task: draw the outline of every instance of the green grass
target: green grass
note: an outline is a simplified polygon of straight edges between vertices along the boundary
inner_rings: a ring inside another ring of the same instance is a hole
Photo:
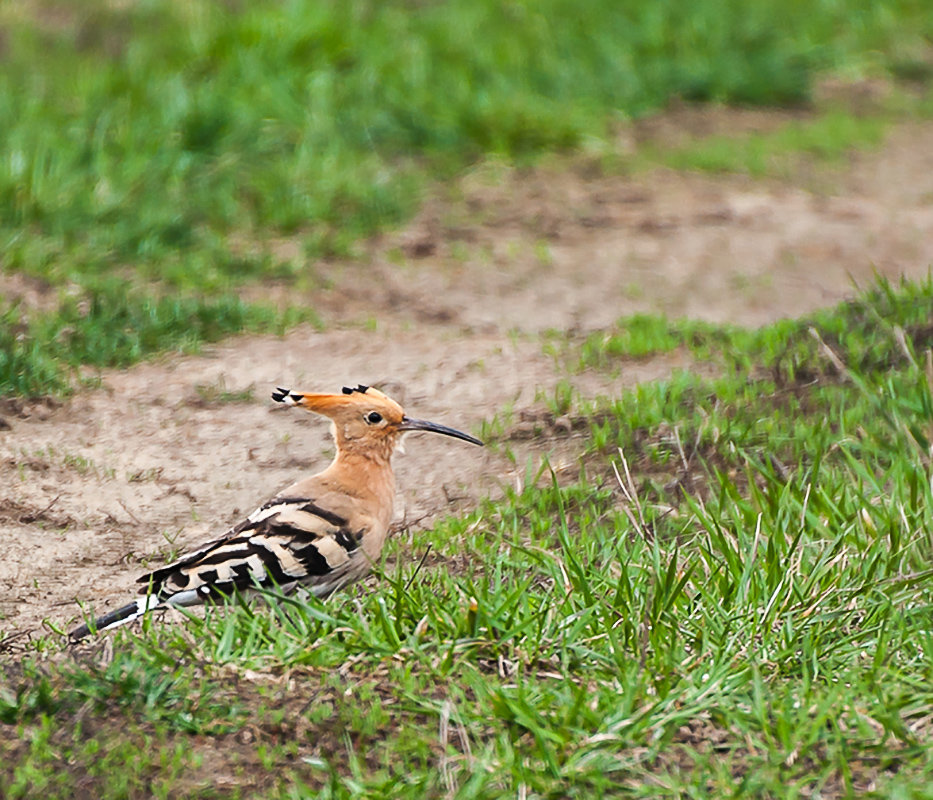
[[[862,300],[819,312],[805,318],[781,320],[761,329],[748,329],[687,319],[670,320],[662,315],[636,315],[620,319],[614,328],[590,336],[573,351],[565,353],[551,345],[551,351],[559,358],[570,355],[570,366],[576,370],[590,368],[613,369],[630,359],[648,357],[682,348],[700,360],[717,362],[730,374],[769,373],[780,388],[822,375],[828,367],[855,380],[862,372],[877,370],[897,354],[899,358],[914,358],[909,349],[910,343],[925,348],[933,344],[927,282],[919,285],[909,282],[899,289],[879,276],[875,285],[864,292]],[[851,375],[846,372],[849,366],[855,370]]]
[[[55,637],[39,640],[37,654],[5,658],[6,688],[0,691],[0,742],[9,756],[0,761],[0,793],[22,797],[29,779],[49,797],[69,797],[80,784],[105,797],[144,797],[158,756],[166,765],[160,791],[190,796],[455,797],[928,797],[933,771],[933,489],[933,339],[933,283],[873,286],[859,300],[799,321],[785,321],[758,331],[640,320],[639,351],[677,341],[719,362],[721,377],[707,380],[685,372],[594,403],[574,396],[571,411],[582,438],[579,475],[558,483],[546,467],[502,500],[414,535],[412,550],[376,582],[323,603],[286,598],[214,610],[184,623],[151,619],[138,630],[116,632],[110,661],[94,652],[55,656]],[[588,342],[586,361],[609,369],[629,355],[609,338],[600,357]],[[112,771],[102,776],[95,755],[120,742]],[[225,790],[206,776],[201,757],[218,773],[238,776]],[[508,447],[507,424],[497,442]]]
[[[878,147],[893,119],[883,114],[863,115],[837,110],[827,112],[808,120],[788,123],[772,131],[735,136],[710,136],[680,147],[662,148],[649,143],[637,157],[651,165],[661,164],[676,169],[709,172],[738,172],[758,178],[768,176],[789,174],[802,155],[824,163],[838,163],[846,155],[854,151]]]
[[[919,83],[892,84],[875,87],[876,96],[859,97],[858,87],[851,87],[849,98],[825,99],[816,105],[815,112],[763,130],[694,137],[687,144],[674,144],[647,140],[632,158],[633,166],[650,169],[660,165],[675,169],[717,173],[729,172],[746,174],[756,178],[800,176],[804,170],[815,164],[837,165],[853,152],[873,149],[880,146],[893,123],[907,119],[926,119],[933,115],[933,92],[929,91],[929,80],[918,76]]]
[[[585,6],[560,0],[533,3],[453,0],[411,6],[410,2],[280,2],[257,4],[161,1],[115,5],[103,0],[37,0],[0,9],[4,35],[0,76],[0,238],[4,272],[24,272],[56,289],[95,292],[113,276],[154,286],[153,297],[178,293],[224,304],[238,285],[272,279],[310,285],[309,259],[352,255],[354,241],[406,219],[419,205],[422,189],[493,153],[520,164],[548,152],[613,141],[615,122],[661,109],[672,98],[738,104],[801,104],[808,100],[815,77],[828,71],[850,77],[882,73],[916,81],[929,76],[925,52],[933,32],[933,12],[924,0],[818,0],[810,3],[758,0],[754,3],[596,1]],[[675,165],[760,172],[772,151],[816,150],[829,153],[878,139],[881,124],[837,116],[797,129],[750,139],[737,148],[712,140],[695,152],[669,155]],[[67,385],[51,378],[70,360],[18,345],[16,374],[0,383],[0,394]],[[298,257],[282,258],[273,245],[285,236],[301,244]],[[115,333],[100,340],[105,351],[128,350]],[[250,329],[236,312],[218,328]],[[74,328],[66,306],[56,324]],[[132,302],[153,308],[163,301],[137,297]],[[17,323],[5,315],[5,341]],[[55,327],[52,312],[39,327]]]
[[[7,12],[9,32],[0,82],[0,215],[7,267],[54,277],[131,265],[146,275],[185,286],[262,275],[278,267],[267,259],[238,256],[227,238],[233,230],[257,241],[270,234],[302,231],[311,253],[344,252],[354,238],[396,223],[415,208],[424,174],[457,169],[488,152],[521,158],[605,136],[614,115],[634,116],[662,107],[671,97],[732,103],[795,104],[807,100],[815,74],[827,69],[857,72],[901,65],[933,34],[933,14],[922,0],[789,3],[767,0],[742,4],[598,2],[583,8],[557,0],[541,3],[449,2],[412,9],[403,2],[280,3],[237,7],[155,0],[118,8],[104,2],[54,4],[63,22],[35,22]]]
[[[13,394],[32,396],[66,393],[72,389],[78,366],[107,367],[124,367],[161,351],[194,352],[202,345],[242,331],[281,332],[300,321],[315,321],[313,313],[296,309],[285,312],[241,301],[238,297],[226,294],[208,297],[181,295],[159,297],[133,289],[118,281],[106,281],[77,294],[65,295],[55,312],[30,312],[14,304],[0,311],[0,395]]]

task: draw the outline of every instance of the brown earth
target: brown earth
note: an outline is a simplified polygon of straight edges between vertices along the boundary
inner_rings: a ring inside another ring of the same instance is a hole
[[[804,167],[796,179],[767,181],[655,171],[637,176],[594,174],[581,163],[521,172],[488,163],[428,200],[421,215],[403,231],[371,242],[355,263],[312,266],[328,283],[307,297],[325,321],[322,332],[303,326],[284,337],[240,337],[196,357],[163,359],[103,376],[103,388],[80,393],[65,404],[9,404],[0,411],[0,516],[8,548],[0,565],[0,637],[39,630],[43,620],[65,628],[80,615],[76,600],[104,609],[135,595],[134,579],[142,570],[219,532],[298,475],[323,467],[332,453],[324,423],[296,411],[282,413],[266,398],[274,385],[325,391],[360,382],[378,385],[404,403],[412,414],[472,430],[501,410],[533,411],[566,373],[544,350],[542,334],[553,329],[573,338],[607,327],[622,315],[645,310],[754,325],[838,302],[874,275],[925,277],[933,261],[933,123],[900,124],[877,153],[855,154],[844,169]],[[514,462],[501,453],[421,434],[396,461],[400,490],[397,512],[400,530],[426,524],[431,517],[469,505],[525,474],[525,460],[546,455],[527,440]],[[684,362],[673,356],[627,364],[619,376],[584,372],[573,383],[588,395],[615,393],[637,381],[659,378]],[[44,302],[30,282],[7,275],[3,288],[30,301]],[[554,460],[573,464],[572,438]],[[295,300],[292,289],[272,287],[262,293]],[[284,241],[277,245],[286,256],[295,246]]]

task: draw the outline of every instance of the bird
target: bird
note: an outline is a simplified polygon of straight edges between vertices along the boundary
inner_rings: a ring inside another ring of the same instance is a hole
[[[444,425],[407,416],[401,405],[376,388],[361,384],[343,388],[340,394],[306,393],[278,387],[271,395],[275,402],[305,409],[331,419],[336,446],[334,461],[324,470],[288,486],[218,538],[166,565],[138,578],[141,597],[70,632],[72,642],[131,622],[153,610],[170,606],[185,607],[221,600],[239,592],[275,587],[286,594],[301,586],[321,599],[365,576],[381,553],[394,514],[395,482],[391,458],[403,434],[410,431],[435,432],[483,447],[481,439]]]

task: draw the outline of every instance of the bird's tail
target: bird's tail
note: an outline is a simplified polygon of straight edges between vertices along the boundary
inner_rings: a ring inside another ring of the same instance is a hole
[[[86,637],[93,632],[97,633],[129,623],[162,604],[161,600],[153,593],[134,601],[116,610],[97,618],[93,625],[84,624],[74,629],[69,635],[72,641],[76,642]]]

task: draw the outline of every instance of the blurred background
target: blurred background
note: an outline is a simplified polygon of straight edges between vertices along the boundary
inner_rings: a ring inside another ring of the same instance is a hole
[[[25,0],[0,7],[0,234],[3,274],[0,337],[0,393],[29,394],[68,391],[75,366],[122,366],[158,350],[185,349],[242,330],[283,330],[299,322],[378,314],[399,292],[372,298],[364,284],[387,286],[416,260],[421,265],[405,286],[434,302],[457,279],[471,294],[426,312],[441,317],[467,308],[466,325],[543,328],[578,326],[611,286],[602,323],[634,309],[701,315],[724,290],[762,292],[738,318],[752,324],[776,315],[763,311],[774,294],[773,264],[801,265],[789,287],[809,294],[805,305],[827,304],[836,297],[811,283],[814,252],[837,256],[840,277],[898,257],[885,251],[852,258],[870,244],[842,230],[834,241],[816,241],[802,255],[782,243],[802,231],[794,209],[772,235],[709,248],[707,239],[751,227],[774,198],[747,188],[724,196],[718,188],[670,182],[670,169],[680,174],[735,174],[833,194],[835,178],[815,184],[814,167],[878,145],[894,121],[925,119],[931,113],[933,10],[926,0],[619,1],[271,2]],[[527,295],[514,306],[495,302],[556,264],[560,273],[546,295]],[[835,221],[856,214],[854,229],[891,227],[877,208],[830,209]],[[703,241],[667,249],[682,207]],[[575,305],[571,294],[583,281],[596,292]],[[893,168],[893,183],[910,183],[914,170]],[[758,271],[729,265],[750,263],[767,253]],[[826,219],[809,219],[803,228],[824,228]],[[810,209],[809,198],[797,194],[790,202]],[[599,274],[586,276],[585,265],[599,262]],[[838,253],[840,237],[856,250]],[[645,194],[670,185],[659,200]]]

